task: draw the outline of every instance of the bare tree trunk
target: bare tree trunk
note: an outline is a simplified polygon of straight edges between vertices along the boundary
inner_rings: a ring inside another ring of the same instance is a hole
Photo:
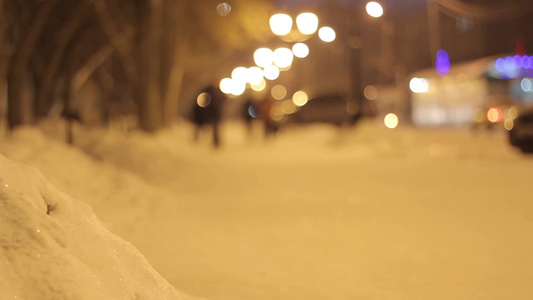
[[[188,51],[186,40],[189,38],[190,25],[185,15],[188,12],[188,2],[171,2],[167,4],[165,19],[171,24],[166,25],[165,29],[169,31],[165,34],[173,36],[170,42],[166,45],[168,52],[168,58],[169,70],[167,76],[162,79],[167,81],[164,87],[163,106],[164,126],[170,126],[176,120],[179,115],[179,110],[180,96],[183,79],[185,75],[187,67],[184,60]]]
[[[142,19],[140,27],[139,52],[141,57],[139,58],[140,70],[140,79],[139,86],[140,90],[138,102],[139,108],[139,122],[142,129],[146,131],[152,132],[162,127],[163,121],[162,100],[160,86],[160,68],[159,49],[161,38],[162,0],[146,0],[146,14]]]
[[[65,59],[65,52],[74,35],[84,20],[84,16],[86,9],[85,7],[79,7],[71,16],[70,20],[68,22],[61,30],[58,34],[58,41],[52,58],[48,64],[47,68],[38,91],[35,106],[35,117],[40,118],[45,117],[48,113],[53,103],[53,97],[52,93],[58,79],[57,75]]]
[[[25,122],[24,113],[24,109],[21,96],[22,83],[22,79],[26,71],[29,59],[42,31],[50,13],[58,0],[48,0],[42,4],[33,19],[26,34],[22,37],[21,42],[18,46],[16,51],[12,58],[8,73],[8,123],[10,129],[22,124]]]
[[[185,72],[184,68],[175,63],[172,69],[169,77],[169,81],[165,95],[164,106],[164,125],[167,126],[171,125],[176,119],[179,114],[178,108],[179,106],[179,100],[181,89],[183,79]]]
[[[97,68],[105,62],[113,52],[114,50],[110,45],[106,45],[88,59],[86,63],[73,75],[72,84],[71,82],[72,90],[72,94],[76,94],[80,90]]]

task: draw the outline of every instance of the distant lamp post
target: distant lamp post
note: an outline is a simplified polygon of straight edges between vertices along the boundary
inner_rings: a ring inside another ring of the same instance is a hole
[[[272,50],[268,48],[258,48],[254,53],[254,60],[257,66],[264,68],[272,64],[274,59],[274,55]]]
[[[263,80],[263,71],[261,68],[257,67],[251,67],[247,69],[247,81],[252,85],[256,85],[260,84]]]
[[[282,47],[275,50],[274,51],[274,64],[283,70],[283,69],[287,69],[291,66],[293,59],[293,54],[291,50],[287,48]]]
[[[244,67],[237,67],[232,71],[231,78],[232,80],[242,82],[247,82],[248,74],[248,69]]]
[[[219,87],[222,92],[226,94],[230,94],[232,90],[232,79],[229,78],[225,78],[220,81]]]
[[[294,104],[295,105],[299,107],[303,106],[304,105],[308,102],[308,94],[303,91],[298,91],[293,94],[292,100]]]
[[[278,67],[274,65],[270,65],[266,67],[265,67],[263,71],[264,77],[269,80],[274,80],[278,78],[280,74],[280,71]]]
[[[285,14],[276,14],[271,17],[269,21],[272,32],[276,35],[281,36],[289,34],[291,32],[293,21],[291,17],[289,15]]]
[[[383,14],[383,8],[379,3],[372,1],[373,2],[368,2],[366,6],[366,11],[368,14],[369,15],[375,18],[381,17]]]
[[[428,92],[429,88],[429,84],[427,80],[424,78],[419,78],[415,77],[410,80],[409,85],[410,90],[414,93],[424,93]]]
[[[315,14],[308,12],[304,13],[302,13],[297,16],[296,21],[297,27],[300,32],[305,35],[310,35],[316,32],[318,27],[318,18]]]
[[[292,49],[293,55],[299,58],[304,58],[308,56],[309,52],[309,48],[306,44],[302,43],[297,43],[293,45]]]
[[[260,83],[256,84],[251,84],[251,88],[255,91],[260,91],[264,90],[265,86],[266,88],[266,83],[265,79],[262,79]]]
[[[336,34],[334,30],[330,27],[329,27],[326,26],[319,29],[318,34],[320,39],[325,42],[331,42],[335,40],[336,36]]]

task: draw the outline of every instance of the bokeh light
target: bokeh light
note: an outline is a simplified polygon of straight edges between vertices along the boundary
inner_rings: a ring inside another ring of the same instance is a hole
[[[386,115],[384,119],[384,123],[387,128],[393,129],[397,127],[399,123],[399,120],[396,114],[392,113],[390,113]]]
[[[504,128],[507,130],[511,130],[514,126],[514,120],[510,118],[507,118],[504,123]]]
[[[297,43],[293,45],[292,49],[293,55],[299,58],[304,58],[308,56],[309,52],[309,48],[306,44],[302,43]]]
[[[523,78],[521,81],[520,85],[522,90],[525,92],[533,92],[533,80],[529,78]]]
[[[325,26],[325,27],[320,28],[318,34],[320,39],[325,42],[331,42],[335,40],[336,36],[336,34],[334,30],[330,27]]]
[[[244,81],[232,80],[232,88],[231,93],[232,95],[237,96],[241,95],[245,92],[246,88],[246,82]]]
[[[274,99],[279,100],[283,100],[285,97],[287,93],[287,92],[286,88],[282,85],[276,85],[272,87],[271,91],[271,95]]]
[[[308,12],[304,13],[302,13],[297,16],[296,21],[297,26],[299,31],[303,34],[308,35],[315,33],[318,27],[318,18],[315,14]]]
[[[232,80],[240,81],[243,82],[247,82],[248,73],[248,69],[244,67],[237,67],[232,71],[231,76]]]
[[[449,56],[446,50],[441,49],[437,51],[435,65],[437,74],[441,76],[443,76],[447,75],[450,69],[450,63]]]
[[[292,99],[293,103],[297,106],[301,106],[305,105],[308,101],[308,94],[303,91],[298,91],[294,93]]]
[[[429,85],[426,79],[414,77],[414,78],[411,79],[409,85],[411,91],[415,93],[424,93],[428,92],[429,88]]]
[[[210,104],[211,100],[211,97],[209,93],[203,92],[197,96],[197,104],[201,107],[206,107]]]
[[[374,100],[376,99],[378,94],[377,89],[377,88],[371,85],[367,86],[366,86],[364,90],[364,96],[369,100]]]
[[[296,107],[292,100],[286,100],[282,102],[281,107],[282,110],[284,114],[291,114],[295,112],[296,111]]]
[[[251,88],[255,91],[260,91],[264,90],[265,86],[266,88],[266,83],[265,79],[262,79],[261,82],[260,82],[256,84],[251,84]]]
[[[231,5],[230,5],[227,3],[220,3],[219,5],[218,3],[216,10],[218,14],[222,16],[226,16],[230,14],[231,10]]]
[[[292,27],[293,20],[292,19],[289,15],[285,14],[276,14],[271,17],[269,21],[272,32],[276,35],[281,36],[288,34],[291,31]]]
[[[518,110],[516,106],[514,106],[510,107],[507,111],[507,115],[512,119],[516,119],[518,115]]]
[[[280,74],[280,71],[278,67],[274,65],[270,65],[266,67],[265,67],[263,71],[264,77],[269,80],[274,80],[278,78]]]
[[[254,53],[254,60],[257,66],[264,68],[272,64],[274,59],[274,55],[272,50],[268,48],[258,48]]]
[[[280,106],[281,105],[274,105],[271,110],[270,113],[270,117],[275,121],[282,121],[285,116]]]
[[[503,112],[501,108],[499,107],[491,107],[487,112],[486,116],[487,116],[488,121],[492,123],[497,123],[501,121],[503,117]]]
[[[247,69],[247,80],[251,85],[254,84],[259,84],[263,79],[263,71],[261,68],[257,67],[251,67]]]
[[[230,94],[232,90],[232,84],[233,86],[232,79],[228,78],[225,78],[220,81],[219,87],[222,92],[226,94]]]
[[[366,5],[366,11],[368,14],[369,15],[375,18],[381,17],[383,14],[383,8],[379,3],[372,1],[373,2],[368,2]]]
[[[290,67],[292,63],[293,59],[293,54],[291,50],[287,48],[283,47],[282,47],[275,50],[274,51],[274,64],[280,68],[281,69],[285,69]]]

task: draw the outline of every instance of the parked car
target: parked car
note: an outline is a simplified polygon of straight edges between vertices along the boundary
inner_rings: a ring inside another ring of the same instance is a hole
[[[522,151],[526,153],[533,153],[533,107],[530,107],[519,112],[517,117],[513,120],[512,128],[508,131],[510,144],[518,148]]]
[[[294,123],[326,123],[341,126],[346,124],[351,125],[355,123],[359,116],[357,104],[354,100],[350,100],[340,95],[328,95],[311,99],[303,106],[298,109],[295,113],[289,115],[289,122]]]

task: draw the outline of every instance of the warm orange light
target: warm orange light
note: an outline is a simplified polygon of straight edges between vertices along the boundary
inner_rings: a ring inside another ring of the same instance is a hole
[[[492,107],[487,111],[487,115],[486,115],[489,122],[493,123],[497,123],[501,121],[503,117],[503,112],[501,108],[497,107]]]
[[[211,98],[209,94],[205,92],[199,94],[197,98],[197,102],[198,106],[202,107],[206,107],[210,104],[211,100]]]
[[[390,113],[385,116],[384,121],[385,126],[392,129],[396,128],[398,126],[399,120],[397,116],[393,113]]]

